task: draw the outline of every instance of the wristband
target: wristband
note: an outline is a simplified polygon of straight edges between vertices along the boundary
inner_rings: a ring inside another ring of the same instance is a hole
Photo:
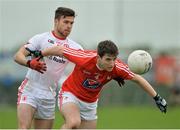
[[[159,93],[158,95],[157,93],[155,97],[153,97],[154,100],[158,100],[160,97]]]

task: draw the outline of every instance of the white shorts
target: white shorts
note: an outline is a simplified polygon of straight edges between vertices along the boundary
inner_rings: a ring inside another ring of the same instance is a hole
[[[92,103],[88,103],[81,100],[76,97],[76,96],[69,92],[62,92],[62,90],[59,94],[58,102],[58,106],[61,111],[61,109],[62,105],[66,103],[72,102],[78,105],[80,110],[80,115],[82,120],[96,120],[97,118],[97,103],[98,101]]]
[[[18,90],[18,99],[17,103],[18,105],[22,103],[24,104],[28,104],[35,108],[36,110],[34,117],[34,118],[39,119],[54,119],[55,117],[55,106],[56,100],[52,94],[52,92],[50,91],[45,90],[41,90],[37,88],[35,87],[37,86],[31,86],[31,84],[26,78],[22,83]]]

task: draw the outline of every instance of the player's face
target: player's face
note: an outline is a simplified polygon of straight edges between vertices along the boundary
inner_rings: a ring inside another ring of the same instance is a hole
[[[110,72],[111,70],[112,72],[112,68],[113,69],[115,64],[116,56],[106,54],[102,57],[98,56],[98,58],[97,63],[100,68],[100,69],[105,70]]]
[[[70,16],[65,16],[67,17],[61,16],[61,18],[57,19],[55,19],[55,31],[59,37],[66,38],[70,33],[73,26],[74,21],[74,17]]]

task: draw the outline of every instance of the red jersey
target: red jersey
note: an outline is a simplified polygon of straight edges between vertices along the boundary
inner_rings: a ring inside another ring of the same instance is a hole
[[[81,100],[87,102],[95,102],[99,97],[100,92],[103,86],[108,82],[113,79],[113,78],[118,76],[126,80],[132,79],[134,75],[134,73],[130,71],[127,65],[120,60],[118,58],[115,62],[115,65],[112,71],[110,72],[103,70],[99,70],[96,65],[97,61],[97,52],[95,51],[88,51],[76,50],[68,48],[65,48],[63,54],[68,60],[76,64],[74,69],[73,71],[65,81],[62,86],[62,91],[67,91],[72,93]]]

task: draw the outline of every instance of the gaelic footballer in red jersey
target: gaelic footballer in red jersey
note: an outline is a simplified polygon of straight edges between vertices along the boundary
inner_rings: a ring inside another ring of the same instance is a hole
[[[91,129],[96,128],[96,122],[97,116],[96,114],[97,104],[99,97],[100,92],[104,85],[108,82],[113,79],[117,79],[120,84],[124,84],[124,80],[130,80],[135,82],[151,96],[153,97],[157,105],[162,112],[166,113],[167,106],[166,102],[163,98],[159,96],[153,88],[144,78],[139,75],[135,74],[129,70],[128,66],[119,59],[117,59],[118,51],[118,47],[111,41],[107,40],[99,43],[96,51],[86,51],[76,50],[68,48],[61,46],[56,46],[48,48],[41,52],[43,56],[53,55],[57,55],[66,57],[71,62],[75,63],[75,67],[73,71],[65,81],[60,92],[59,98],[59,102],[60,110],[65,120],[65,122],[61,128],[87,128]]]
[[[122,61],[118,60],[116,60],[116,56],[114,56],[110,54],[105,54],[102,58],[98,57],[97,52],[92,52],[88,51],[88,52],[84,51],[80,51],[76,52],[76,50],[65,48],[64,51],[64,56],[71,61],[76,64],[76,65],[73,72],[72,73],[64,83],[62,87],[62,91],[67,91],[71,92],[81,100],[85,101],[86,102],[94,102],[98,99],[100,91],[104,85],[105,84],[111,80],[116,77],[120,77],[127,80],[131,79],[135,76],[134,75]],[[72,82],[74,81],[75,83]]]

